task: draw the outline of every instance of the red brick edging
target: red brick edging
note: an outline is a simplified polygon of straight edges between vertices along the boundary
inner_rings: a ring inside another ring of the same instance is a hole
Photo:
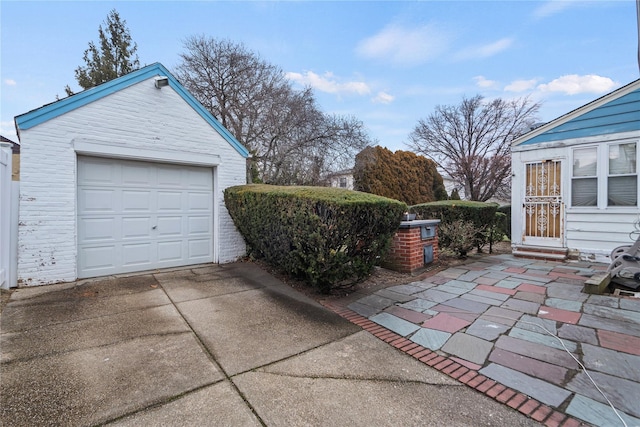
[[[427,365],[434,368],[493,399],[510,407],[548,427],[575,427],[588,425],[553,408],[530,397],[488,378],[474,370],[466,367],[445,356],[440,355],[399,335],[392,331],[339,304],[331,302],[322,301],[323,306],[362,328],[373,335]]]

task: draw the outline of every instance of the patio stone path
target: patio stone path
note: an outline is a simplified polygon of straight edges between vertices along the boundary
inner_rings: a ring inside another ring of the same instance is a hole
[[[409,284],[389,287],[352,301],[335,311],[371,330],[379,337],[433,367],[549,426],[587,424],[598,425],[623,425],[620,416],[628,426],[640,426],[640,299],[582,294],[583,282],[595,273],[606,269],[606,265],[581,262],[553,262],[516,258],[511,255],[479,257],[465,264],[442,270]],[[618,416],[577,363],[576,359],[585,366],[590,375],[618,412]],[[378,331],[379,326],[386,328],[386,332]]]

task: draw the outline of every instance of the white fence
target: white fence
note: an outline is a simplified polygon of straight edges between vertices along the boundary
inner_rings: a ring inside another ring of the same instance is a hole
[[[17,234],[18,212],[19,182],[12,182],[12,152],[11,145],[7,143],[0,143],[0,288],[16,287],[17,283]]]

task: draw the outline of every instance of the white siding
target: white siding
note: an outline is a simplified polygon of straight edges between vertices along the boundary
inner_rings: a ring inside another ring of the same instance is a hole
[[[170,87],[156,90],[153,78],[144,81],[26,130],[21,130],[21,178],[18,281],[22,285],[34,285],[76,280],[77,276],[76,184],[77,174],[77,148],[92,143],[96,147],[113,147],[108,157],[134,158],[143,160],[176,159],[176,163],[197,164],[193,158],[219,155],[219,165],[212,166],[214,179],[214,262],[232,262],[245,253],[244,241],[237,231],[224,205],[223,191],[226,187],[246,183],[245,159],[226,141]]]
[[[570,198],[571,174],[571,150],[580,145],[592,145],[596,143],[605,143],[635,139],[640,147],[640,133],[636,132],[623,133],[536,145],[515,147],[512,153],[512,169],[514,174],[512,184],[512,243],[516,245],[523,244],[523,215],[522,208],[525,194],[524,165],[529,162],[541,161],[547,159],[559,159],[563,160],[562,173],[562,190],[565,206],[564,231],[562,246],[577,254],[582,259],[608,263],[611,250],[618,246],[632,244],[629,233],[635,229],[634,222],[640,220],[640,210],[636,207],[571,207]]]

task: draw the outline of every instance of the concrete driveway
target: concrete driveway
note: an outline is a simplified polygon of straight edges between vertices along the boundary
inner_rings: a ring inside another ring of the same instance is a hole
[[[0,358],[1,421],[6,426],[84,426],[199,425],[250,426],[350,425],[361,426],[435,425],[458,426],[535,426],[537,422],[411,357],[286,286],[251,263],[206,266],[125,277],[106,278],[15,291],[1,315]]]

